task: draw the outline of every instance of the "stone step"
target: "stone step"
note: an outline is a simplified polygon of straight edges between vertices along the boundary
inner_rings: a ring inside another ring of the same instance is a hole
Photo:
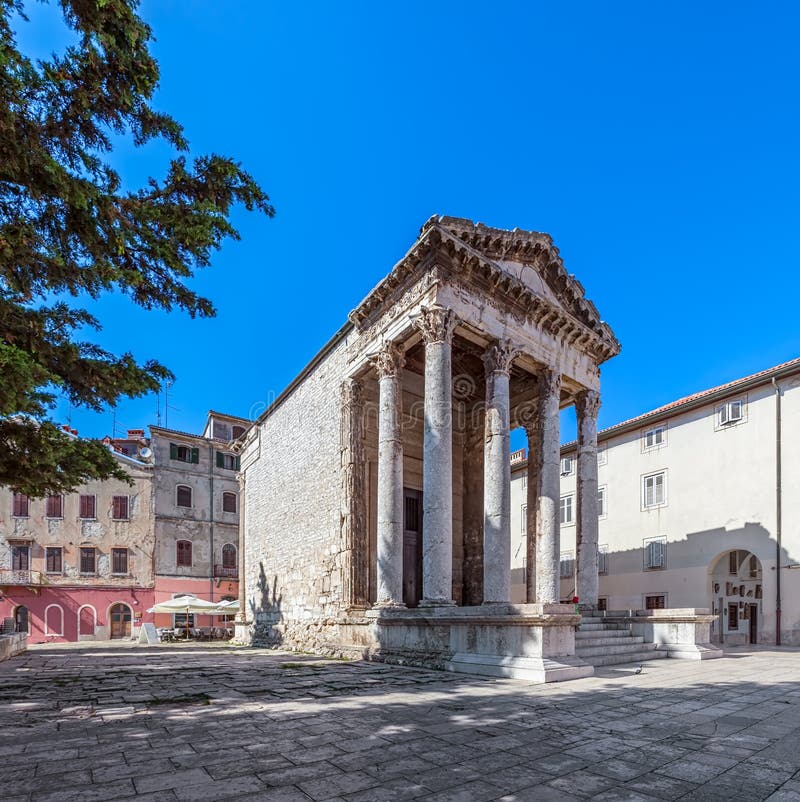
[[[615,624],[589,623],[582,622],[580,625],[580,631],[628,631],[629,629],[628,625],[620,624]]]
[[[640,644],[644,643],[644,638],[641,636],[630,636],[622,639],[618,638],[596,637],[576,640],[576,651],[581,652],[587,649],[592,649],[602,647],[621,647]]]
[[[582,639],[599,637],[618,638],[630,637],[631,633],[630,629],[622,629],[618,630],[614,629],[584,629],[582,628],[575,633],[576,639]]]
[[[614,643],[613,645],[597,646],[576,646],[576,655],[584,659],[587,657],[616,654],[628,654],[634,652],[639,652],[655,650],[656,645],[652,643],[645,644],[642,638],[632,639],[632,642]]]
[[[595,656],[580,656],[584,662],[595,667],[614,665],[637,664],[645,663],[657,659],[663,659],[668,657],[668,652],[664,650],[653,650],[621,655],[619,654],[610,654]]]

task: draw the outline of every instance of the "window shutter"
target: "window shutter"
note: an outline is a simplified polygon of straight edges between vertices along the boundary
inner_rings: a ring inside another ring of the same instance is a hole
[[[224,468],[224,456],[222,452],[216,450],[216,466],[220,468]]]
[[[236,455],[234,459],[234,467],[236,471],[240,470],[240,456]]]
[[[199,448],[191,448],[191,457],[190,462],[193,464],[199,464]]]
[[[178,447],[175,443],[170,443],[170,459],[174,460],[178,458]]]

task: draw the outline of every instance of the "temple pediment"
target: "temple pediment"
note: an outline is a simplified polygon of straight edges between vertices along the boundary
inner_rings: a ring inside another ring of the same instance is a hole
[[[351,322],[361,331],[426,270],[442,264],[483,289],[492,297],[506,301],[518,314],[569,343],[591,352],[598,364],[617,354],[620,346],[610,327],[601,319],[595,305],[586,298],[583,285],[566,271],[558,251],[548,234],[529,231],[496,229],[461,218],[434,216],[425,223],[417,240],[407,254],[350,315]]]

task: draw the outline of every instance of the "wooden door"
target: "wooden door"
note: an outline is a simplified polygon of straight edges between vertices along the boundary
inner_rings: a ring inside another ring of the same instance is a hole
[[[403,570],[403,600],[407,607],[416,607],[422,597],[422,492],[413,490],[405,489],[404,494]]]
[[[757,625],[758,611],[758,605],[754,604],[749,604],[749,644],[757,644],[758,640],[758,629]]]
[[[27,607],[20,605],[15,609],[15,631],[19,633],[29,633],[29,612]]]
[[[131,634],[131,612],[129,606],[122,604],[117,604],[112,607],[110,612],[111,630],[110,635],[111,639],[116,639],[129,638]]]

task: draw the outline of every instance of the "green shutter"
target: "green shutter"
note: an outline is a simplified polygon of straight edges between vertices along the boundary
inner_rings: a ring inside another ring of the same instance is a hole
[[[235,470],[240,470],[240,456],[236,456],[234,464]]]
[[[199,448],[191,448],[191,463],[195,464],[199,464]]]
[[[174,460],[178,458],[178,448],[176,444],[172,443],[170,443],[170,459]]]
[[[220,468],[224,468],[224,457],[222,452],[216,451],[216,466]]]

